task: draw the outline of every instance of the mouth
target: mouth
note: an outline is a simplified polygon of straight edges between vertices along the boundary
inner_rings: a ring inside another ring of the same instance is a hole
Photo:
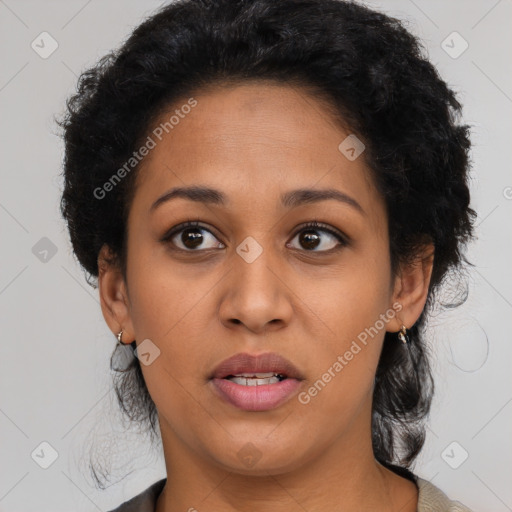
[[[241,353],[231,357],[220,363],[210,377],[210,381],[217,396],[233,406],[244,411],[264,411],[277,408],[293,396],[300,386],[304,378],[302,374],[290,361],[275,353],[265,353],[257,356],[245,353]]]
[[[246,373],[234,375],[228,375],[225,379],[229,380],[237,384],[247,386],[257,386],[273,384],[280,382],[288,378],[285,374],[269,372],[267,373],[262,373],[258,374]]]

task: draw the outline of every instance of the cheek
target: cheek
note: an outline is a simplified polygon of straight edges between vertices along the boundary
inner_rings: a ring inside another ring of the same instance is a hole
[[[176,270],[168,258],[157,258],[150,265],[146,258],[134,258],[130,284],[131,308],[131,316],[137,343],[149,338],[160,351],[158,358],[149,366],[141,365],[148,389],[157,406],[164,403],[172,410],[180,410],[184,407],[190,407],[190,397],[183,389],[193,390],[199,381],[198,376],[204,377],[208,371],[208,347],[211,342],[207,337],[211,330],[211,320],[216,313],[208,293],[219,279],[215,276],[190,276]]]
[[[215,284],[217,277],[211,273],[201,275],[189,265],[185,272],[184,265],[177,264],[170,258],[160,246],[153,250],[146,250],[134,248],[128,269],[128,277],[130,289],[131,315],[135,330],[138,337],[149,338],[161,343],[166,343],[184,332],[184,340],[189,337],[190,329],[198,324],[193,320],[199,318],[199,310],[204,306],[206,293]]]
[[[339,414],[340,407],[350,413],[352,407],[357,407],[366,394],[371,391],[386,329],[386,323],[394,317],[394,311],[388,311],[389,298],[389,275],[386,271],[385,264],[368,261],[362,261],[346,268],[328,283],[320,283],[315,289],[310,291],[305,301],[318,316],[310,316],[312,322],[321,329],[315,350],[310,352],[309,359],[315,368],[311,392],[321,414]]]
[[[314,314],[309,316],[311,321],[317,323],[319,327],[324,329],[328,339],[334,342],[333,348],[340,348],[355,338],[366,329],[374,326],[382,314],[386,312],[390,299],[390,276],[385,262],[377,262],[371,258],[361,258],[360,253],[354,253],[334,272],[319,279],[315,279],[304,281],[308,285],[301,286],[299,294],[301,298]],[[382,330],[382,325],[380,321],[376,329]]]

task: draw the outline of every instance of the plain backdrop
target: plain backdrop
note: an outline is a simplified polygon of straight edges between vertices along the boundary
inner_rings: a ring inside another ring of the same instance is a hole
[[[112,48],[118,47],[134,28],[161,3],[151,0],[92,0],[44,1],[0,0],[0,68],[1,152],[0,223],[1,229],[0,310],[2,341],[0,345],[0,512],[45,512],[110,510],[165,475],[165,466],[158,450],[151,451],[142,434],[122,428],[111,388],[108,359],[117,341],[102,318],[97,291],[90,287],[73,256],[59,208],[63,147],[53,118],[62,114],[65,100],[75,89],[78,75]],[[370,1],[368,5],[406,21],[409,30],[421,37],[440,75],[457,91],[464,106],[464,121],[472,126],[472,207],[478,212],[477,241],[468,247],[468,257],[475,265],[467,277],[468,299],[461,307],[435,316],[431,323],[430,338],[437,389],[424,448],[413,471],[476,511],[512,511],[512,400],[511,369],[512,287],[511,265],[512,189],[511,163],[512,81],[511,77],[512,7],[511,0],[416,0]],[[111,464],[113,478],[106,490],[95,489],[86,465],[91,445]]]

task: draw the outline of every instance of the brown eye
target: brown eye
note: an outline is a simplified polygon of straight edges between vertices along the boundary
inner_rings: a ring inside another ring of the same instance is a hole
[[[299,244],[300,245],[299,249],[304,249],[309,252],[327,252],[332,250],[341,245],[342,246],[346,245],[346,242],[341,234],[330,228],[326,227],[321,227],[318,223],[312,222],[305,226],[296,234],[294,238],[298,236]]]
[[[321,244],[321,236],[319,236],[318,232],[311,230],[302,231],[299,237],[299,243],[305,248],[310,249],[314,249]]]
[[[180,241],[186,248],[190,249],[194,249],[198,247],[203,243],[204,237],[200,229],[194,228],[188,228],[181,231]]]
[[[181,250],[191,252],[197,252],[200,250],[220,248],[226,247],[215,237],[211,231],[195,222],[189,222],[175,227],[161,240],[164,242],[170,243]]]

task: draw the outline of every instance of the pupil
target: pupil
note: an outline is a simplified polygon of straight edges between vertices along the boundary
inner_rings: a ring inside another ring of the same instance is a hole
[[[194,248],[198,246],[202,243],[202,238],[203,236],[197,228],[188,228],[183,231],[182,236],[182,241],[184,245],[188,248]]]
[[[314,231],[312,230],[308,230],[310,231],[304,231],[301,235],[300,240],[303,245],[310,249],[314,248],[318,246],[319,238],[318,234]]]

